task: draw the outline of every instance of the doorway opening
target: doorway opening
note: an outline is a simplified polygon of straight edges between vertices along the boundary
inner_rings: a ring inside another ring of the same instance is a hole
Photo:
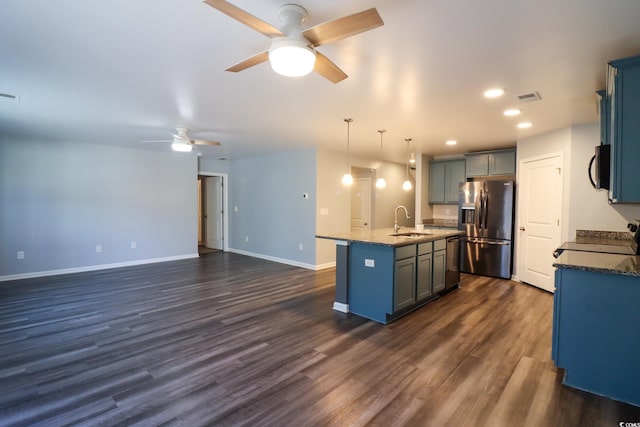
[[[216,252],[228,250],[228,224],[227,207],[228,203],[227,180],[226,174],[216,174],[200,173],[197,181],[198,189],[198,251],[199,255],[203,255]]]

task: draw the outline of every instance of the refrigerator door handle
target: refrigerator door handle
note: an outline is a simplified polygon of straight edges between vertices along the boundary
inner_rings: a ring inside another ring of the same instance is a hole
[[[483,224],[482,228],[487,230],[487,224],[488,204],[488,193],[484,191],[483,196],[484,200],[483,205]]]
[[[480,194],[475,198],[475,207],[476,217],[474,222],[477,229],[480,229],[482,224],[481,217],[482,213],[482,209],[481,198],[482,190],[480,190]]]
[[[482,230],[483,219],[484,211],[484,198],[482,193],[482,189],[480,189],[480,193],[477,200],[478,204],[478,210],[477,208],[478,216],[478,230]]]

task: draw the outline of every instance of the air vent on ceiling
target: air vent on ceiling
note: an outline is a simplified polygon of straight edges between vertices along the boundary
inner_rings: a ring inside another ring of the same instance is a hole
[[[532,92],[519,95],[517,97],[520,102],[532,102],[541,100],[541,98],[540,94],[536,91]]]
[[[0,93],[0,101],[11,102],[19,102],[19,98],[17,95],[9,93],[1,92]]]

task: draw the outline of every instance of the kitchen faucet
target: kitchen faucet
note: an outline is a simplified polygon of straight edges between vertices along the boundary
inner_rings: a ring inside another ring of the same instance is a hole
[[[410,216],[406,207],[402,205],[400,205],[395,208],[394,221],[394,233],[398,233],[400,227],[398,224],[397,215],[400,208],[404,209],[406,217],[406,219],[410,219]]]

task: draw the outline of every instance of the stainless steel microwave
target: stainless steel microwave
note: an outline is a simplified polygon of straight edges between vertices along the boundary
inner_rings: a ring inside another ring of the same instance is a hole
[[[611,146],[606,144],[595,146],[595,155],[591,158],[588,169],[589,178],[593,187],[596,189],[602,189],[609,190],[610,186],[610,150]],[[592,169],[595,173],[595,176],[592,175]]]

